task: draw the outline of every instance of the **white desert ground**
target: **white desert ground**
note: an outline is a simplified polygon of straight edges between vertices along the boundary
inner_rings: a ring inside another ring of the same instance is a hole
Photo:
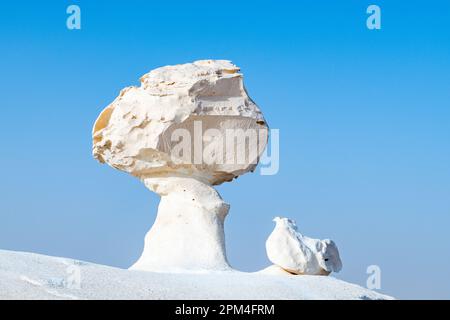
[[[31,253],[0,250],[0,299],[159,299],[179,299],[183,300],[208,299],[255,299],[259,300],[273,299],[392,299],[391,297],[339,280],[331,276],[280,275],[272,270],[256,273],[247,273],[235,271],[194,273],[160,273],[122,269],[65,258],[53,257]]]

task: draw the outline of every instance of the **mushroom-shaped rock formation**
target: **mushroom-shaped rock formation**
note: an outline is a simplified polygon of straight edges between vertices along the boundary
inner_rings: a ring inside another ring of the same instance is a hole
[[[276,217],[274,220],[276,224],[275,228],[269,237],[266,242],[266,249],[269,260],[276,265],[289,272],[294,274],[317,275],[328,275],[332,272],[340,272],[342,265],[337,247],[334,242],[328,239],[324,240],[313,239],[305,236],[299,233],[295,221],[285,218]]]
[[[141,77],[141,86],[124,88],[118,97],[101,112],[93,127],[93,154],[96,159],[117,169],[127,172],[143,181],[148,188],[161,196],[156,221],[146,236],[144,250],[140,258],[131,268],[151,271],[226,270],[230,268],[226,258],[223,226],[229,207],[212,186],[225,182],[254,169],[267,143],[268,128],[259,108],[249,97],[243,84],[243,77],[236,65],[224,60],[203,60],[192,63],[158,68]]]

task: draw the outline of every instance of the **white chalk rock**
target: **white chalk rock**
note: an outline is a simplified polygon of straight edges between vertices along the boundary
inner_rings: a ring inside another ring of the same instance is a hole
[[[229,208],[212,186],[228,181],[255,168],[267,143],[268,128],[260,110],[247,94],[239,68],[228,61],[203,60],[192,63],[158,68],[143,76],[139,87],[130,87],[122,90],[120,94],[99,116],[93,128],[93,156],[100,161],[137,177],[151,190],[160,195],[161,199],[155,223],[146,236],[144,250],[141,257],[131,268],[140,270],[176,272],[188,270],[229,270],[226,256],[223,224]]]
[[[328,239],[324,240],[314,239],[305,236],[298,232],[295,221],[285,218],[276,217],[274,220],[276,222],[276,226],[266,242],[266,249],[269,260],[276,265],[291,273],[297,274],[314,275],[327,275],[333,272],[340,272],[342,265],[337,247],[333,241]]]
[[[179,176],[194,177],[209,184],[216,185],[254,169],[267,142],[267,126],[262,114],[256,104],[250,99],[243,85],[243,79],[238,67],[228,61],[203,60],[185,64],[158,68],[141,77],[141,86],[124,88],[120,94],[99,116],[93,128],[93,154],[95,158],[116,168],[141,178],[163,176]],[[231,159],[240,156],[235,152],[225,152],[233,147],[233,143],[237,149],[247,152],[247,159]],[[182,148],[188,141],[190,145],[188,152]],[[251,143],[246,144],[246,134]]]
[[[139,259],[131,268],[137,270],[168,272],[198,271],[207,270],[229,270],[225,249],[224,220],[229,210],[229,205],[224,202],[214,188],[194,179],[178,177],[166,177],[162,178],[147,178],[143,181],[148,188],[161,196],[158,212],[155,223],[145,237],[144,251]]]

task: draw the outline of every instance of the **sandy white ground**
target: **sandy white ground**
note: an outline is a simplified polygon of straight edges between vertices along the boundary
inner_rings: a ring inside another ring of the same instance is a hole
[[[342,299],[390,299],[390,297],[369,290],[331,277],[319,276],[287,276],[256,273],[226,272],[197,274],[175,273],[161,273],[126,270],[84,262],[72,259],[52,257],[36,254],[0,250],[0,299]]]

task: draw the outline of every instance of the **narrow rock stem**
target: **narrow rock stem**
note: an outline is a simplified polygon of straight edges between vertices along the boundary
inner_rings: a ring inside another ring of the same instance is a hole
[[[217,191],[211,186],[192,178],[176,177],[146,178],[142,180],[148,188],[161,196],[161,198],[155,223],[145,237],[145,243],[143,252],[140,259],[129,269],[165,272],[213,270],[226,270],[230,269],[226,256],[224,229],[224,220],[229,210],[229,205],[223,201]]]

